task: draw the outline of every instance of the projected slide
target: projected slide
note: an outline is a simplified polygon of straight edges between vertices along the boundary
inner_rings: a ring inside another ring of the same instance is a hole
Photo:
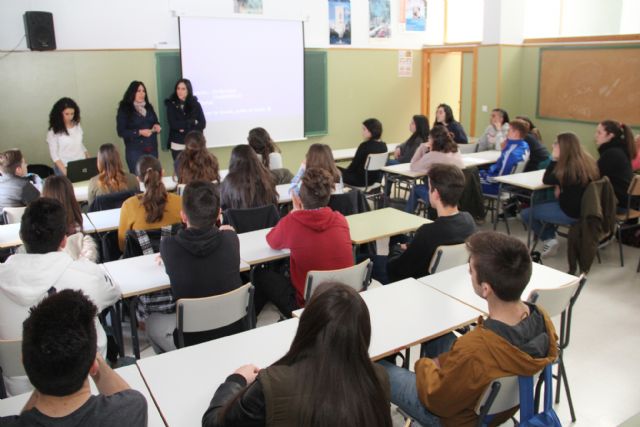
[[[275,141],[299,140],[304,138],[304,53],[302,22],[258,19],[188,18],[181,17],[180,22],[180,35],[182,74],[192,82],[195,94],[202,105],[207,121],[205,132],[208,147],[229,146],[245,143],[248,132],[251,128],[259,126],[266,128]]]

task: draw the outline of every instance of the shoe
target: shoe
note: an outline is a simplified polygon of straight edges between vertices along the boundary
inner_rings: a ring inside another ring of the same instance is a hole
[[[555,239],[550,239],[545,241],[544,241],[542,254],[542,258],[552,257],[556,255],[558,251],[559,242]]]

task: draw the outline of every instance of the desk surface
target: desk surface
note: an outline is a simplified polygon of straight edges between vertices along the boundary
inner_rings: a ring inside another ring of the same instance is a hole
[[[137,390],[143,394],[147,401],[148,415],[148,427],[154,427],[163,426],[165,425],[144,381],[136,365],[130,365],[115,370],[129,385],[133,389]],[[31,393],[25,393],[20,395],[0,400],[0,416],[18,415],[30,397]],[[90,380],[92,394],[98,395],[98,392],[92,380]]]
[[[456,267],[431,275],[420,278],[419,281],[443,293],[483,312],[488,313],[487,301],[476,295],[472,287],[471,278],[468,269],[468,264]],[[529,297],[532,291],[538,289],[550,289],[566,285],[579,279],[576,277],[560,271],[537,263],[533,263],[532,276],[522,295],[522,299],[526,301]]]
[[[331,150],[335,161],[343,161],[352,159],[355,155],[357,147],[352,148],[338,149]],[[388,153],[394,153],[395,149],[399,144],[387,144]]]
[[[287,320],[216,340],[139,360],[140,370],[169,426],[201,426],[201,419],[217,387],[240,366],[251,363],[261,368],[269,366],[285,354],[289,348],[297,329],[298,319]]]
[[[464,154],[462,156],[466,167],[483,165],[495,163],[498,159],[500,157],[501,151],[497,150],[490,150],[486,151]]]
[[[17,246],[22,244],[19,234],[20,227],[20,223],[14,223],[12,224],[0,225],[0,248],[7,248]]]
[[[495,181],[533,191],[534,191],[552,187],[543,183],[542,179],[546,170],[538,170],[515,174],[499,176],[494,178]]]
[[[352,243],[357,244],[367,243],[382,238],[414,231],[418,229],[421,225],[433,222],[428,219],[392,208],[384,208],[363,213],[351,215],[346,217],[349,226]]]
[[[89,233],[92,232],[104,232],[118,229],[120,218],[120,208],[113,209],[91,212],[83,215],[85,219],[84,224],[85,232]]]
[[[384,172],[393,174],[400,175],[414,179],[422,177],[426,175],[424,172],[420,171],[421,172],[412,171],[410,168],[410,163],[400,163],[400,164],[385,166],[382,169]]]
[[[278,194],[278,203],[280,204],[284,204],[288,203],[292,201],[291,195],[289,190],[290,188],[290,184],[288,183],[286,184],[281,184],[276,186],[276,190]]]
[[[270,247],[266,240],[266,236],[271,229],[272,228],[268,228],[250,232],[238,234],[240,246],[240,256],[241,260],[250,265],[259,264],[288,257],[290,253],[289,249],[277,250]]]

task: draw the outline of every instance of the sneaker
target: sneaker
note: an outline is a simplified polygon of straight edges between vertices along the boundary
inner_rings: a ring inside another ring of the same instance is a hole
[[[559,242],[555,239],[550,239],[545,241],[544,241],[542,254],[542,258],[552,257],[556,255],[558,251]]]

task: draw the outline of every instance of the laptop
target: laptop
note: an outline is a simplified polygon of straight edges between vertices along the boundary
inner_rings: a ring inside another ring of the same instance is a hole
[[[77,182],[86,181],[90,179],[98,174],[97,165],[97,158],[95,157],[74,161],[68,162],[67,167],[67,178],[73,183]]]

